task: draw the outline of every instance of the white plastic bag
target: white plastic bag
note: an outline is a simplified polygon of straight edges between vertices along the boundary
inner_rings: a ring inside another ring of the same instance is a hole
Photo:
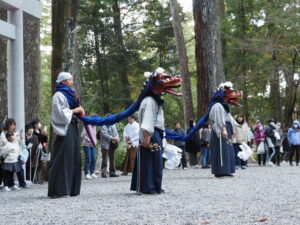
[[[265,142],[261,141],[257,148],[257,154],[264,154],[265,152],[265,148],[264,143]]]
[[[181,149],[174,145],[167,143],[165,139],[163,139],[163,145],[164,151],[162,156],[167,160],[165,163],[165,168],[170,169],[174,169],[178,167],[179,166],[181,157],[180,154],[182,151]]]
[[[243,143],[240,145],[238,146],[243,150],[239,152],[238,155],[239,158],[245,161],[250,157],[251,157],[253,153],[250,147],[251,146],[246,145],[248,144]]]
[[[21,156],[21,160],[25,163],[27,162],[29,155],[28,151],[25,144],[21,144],[23,145],[20,145]]]
[[[283,146],[280,146],[280,153],[284,153],[283,148]]]
[[[266,139],[267,141],[268,147],[271,148],[275,147],[271,139],[272,138],[267,137]]]
[[[274,131],[274,135],[276,139],[277,140],[281,140],[281,139],[280,135],[278,131],[274,130],[273,133]]]

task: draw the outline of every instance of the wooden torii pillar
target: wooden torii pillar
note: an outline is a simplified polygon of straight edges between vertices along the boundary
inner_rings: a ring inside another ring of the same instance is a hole
[[[8,10],[8,22],[0,20],[0,35],[8,39],[7,57],[8,61],[7,63],[8,69],[8,116],[15,119],[17,126],[18,130],[24,129],[25,123],[25,101],[24,78],[24,56],[23,33],[23,12],[24,12],[37,18],[40,19],[42,15],[42,3],[36,0],[0,0],[0,8],[4,8]]]

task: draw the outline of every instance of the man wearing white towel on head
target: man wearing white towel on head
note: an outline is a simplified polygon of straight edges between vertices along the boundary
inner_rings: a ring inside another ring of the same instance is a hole
[[[80,146],[80,139],[78,127],[77,114],[84,113],[84,109],[78,105],[78,101],[74,91],[72,90],[73,86],[73,78],[71,74],[66,72],[61,72],[58,76],[56,90],[52,100],[52,107],[51,122],[56,135],[51,154],[51,158],[49,168],[48,197],[55,198],[71,196],[76,196],[80,194],[81,178],[81,169]]]

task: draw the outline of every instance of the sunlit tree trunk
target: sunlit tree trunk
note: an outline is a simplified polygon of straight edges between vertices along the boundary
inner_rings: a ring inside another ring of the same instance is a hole
[[[26,123],[28,123],[35,119],[39,118],[40,114],[40,88],[41,66],[40,43],[40,20],[28,14],[24,13],[24,64],[25,86],[25,119]]]
[[[189,74],[188,61],[185,44],[183,33],[179,15],[179,8],[177,0],[171,0],[170,3],[172,18],[172,22],[176,41],[176,45],[177,51],[180,70],[182,78],[183,103],[183,107],[184,115],[185,126],[188,127],[189,120],[194,119],[193,104],[192,100],[191,87],[190,78]]]
[[[202,115],[206,114],[208,105],[213,93],[221,82],[225,81],[224,75],[224,71],[222,57],[222,49],[221,44],[219,26],[220,28],[220,21],[217,4],[217,0],[193,0],[193,10],[195,26],[195,33],[196,51],[195,49],[197,72],[197,97],[198,99],[197,114],[199,118]]]
[[[120,78],[120,88],[123,94],[120,97],[120,103],[124,106],[122,107],[127,108],[132,102],[130,96],[130,88],[128,76],[128,65],[127,54],[126,56],[127,51],[125,47],[124,42],[122,31],[121,20],[121,14],[119,4],[119,0],[113,0],[112,3],[113,15],[113,19],[115,38],[115,59],[118,65],[118,74]]]

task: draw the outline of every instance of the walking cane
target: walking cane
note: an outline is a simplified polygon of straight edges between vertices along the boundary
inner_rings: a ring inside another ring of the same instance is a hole
[[[31,159],[32,161],[32,146],[30,146],[29,151],[30,160],[29,173],[29,177],[31,182],[33,180],[31,179],[32,177],[31,178],[32,174],[31,167],[32,163]]]
[[[33,182],[34,183],[36,176],[37,169],[39,164],[39,158],[41,151],[42,147],[43,149],[42,144],[39,144],[38,149],[37,155],[36,158],[37,162],[34,173]]]
[[[222,139],[221,130],[220,132],[220,153],[221,167],[223,167],[223,158],[222,145]]]

